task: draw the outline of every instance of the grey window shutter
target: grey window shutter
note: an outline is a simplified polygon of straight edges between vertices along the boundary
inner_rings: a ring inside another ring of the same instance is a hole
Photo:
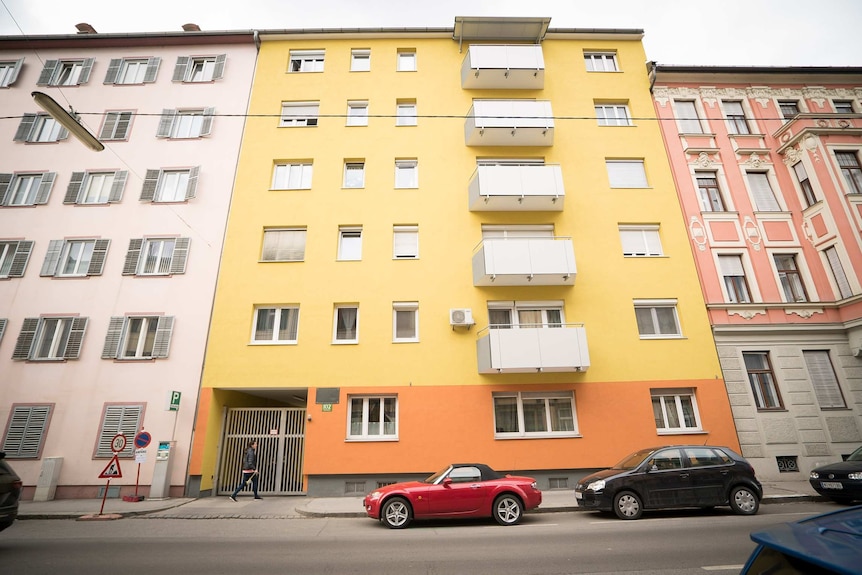
[[[99,135],[99,139],[114,139],[114,131],[116,126],[119,119],[119,113],[107,113],[105,117],[105,121],[103,125]]]
[[[49,85],[59,62],[58,60],[47,60],[43,68],[37,81],[37,85],[44,86]]]
[[[186,76],[190,60],[190,57],[180,56],[177,60],[174,71],[172,79],[173,82],[181,82],[185,81]]]
[[[196,191],[198,183],[199,169],[199,165],[190,170],[187,189],[185,197],[187,200],[196,197]]]
[[[94,249],[88,269],[87,275],[102,275],[106,258],[107,251],[110,244],[110,239],[100,239],[95,241]]]
[[[153,170],[147,169],[141,195],[139,200],[144,201],[153,202],[160,174],[160,170]]]
[[[216,57],[213,75],[213,79],[219,79],[223,78],[226,59],[226,54],[223,54]]]
[[[64,355],[64,359],[78,359],[80,355],[83,339],[88,321],[88,318],[84,317],[78,317],[73,319],[68,341]]]
[[[172,129],[177,113],[177,109],[163,109],[159,125],[157,131],[156,137],[161,138],[167,138],[171,136]]]
[[[22,240],[18,242],[9,272],[9,277],[23,277],[27,265],[31,254],[34,243],[34,241]]]
[[[119,433],[124,434],[127,438],[134,437],[140,429],[143,406],[139,405],[107,405],[105,411],[95,456],[107,458],[114,455],[111,446],[112,438]],[[127,441],[125,449],[118,455],[122,457],[130,457],[134,455],[134,445],[132,441]]]
[[[0,173],[0,205],[7,205],[7,197],[9,193],[10,189],[10,185],[12,180],[13,174],[9,173]]]
[[[170,268],[170,274],[183,274],[186,270],[186,265],[190,243],[190,238],[177,238],[175,242]]]
[[[84,60],[82,70],[78,80],[78,85],[84,84],[88,82],[93,66],[95,58],[89,58]]]
[[[59,132],[58,131],[57,141],[63,140],[67,139],[69,135],[69,131],[65,128],[61,128]]]
[[[17,60],[13,69],[8,79],[7,85],[10,86],[14,84],[16,80],[23,65],[24,58],[20,58],[22,59]]]
[[[73,172],[71,178],[69,185],[68,184],[66,195],[63,202],[65,204],[76,204],[78,201],[78,197],[82,187],[83,182],[86,176],[86,172]]]
[[[132,238],[129,243],[129,247],[127,252],[123,269],[122,275],[135,275],[138,265],[143,243],[143,239]]]
[[[121,201],[128,174],[128,171],[124,170],[115,172],[112,187],[109,196],[108,202],[114,203]]]
[[[38,458],[40,454],[52,408],[51,404],[37,406],[17,406],[13,409],[5,438],[1,450],[10,455],[21,458]]]
[[[13,139],[15,141],[28,141],[37,117],[37,114],[25,113],[22,118],[15,135]]]
[[[13,360],[25,360],[29,358],[30,352],[37,328],[39,324],[39,318],[25,318],[14,349],[12,357]]]
[[[161,316],[158,321],[156,333],[154,341],[152,356],[155,358],[167,358],[171,339],[174,320],[174,316]]]
[[[121,67],[123,63],[123,59],[111,59],[109,65],[104,82],[104,84],[115,84],[117,80],[119,73]]]
[[[8,320],[4,318],[0,318],[0,341],[2,341],[2,338],[5,332],[6,326],[8,322]]]
[[[54,183],[56,178],[56,172],[47,172],[42,175],[40,184],[36,199],[34,204],[41,205],[47,204]]]
[[[213,117],[215,108],[213,107],[209,107],[204,110],[203,114],[203,118],[200,136],[207,136],[211,134],[213,121]]]
[[[160,66],[161,58],[159,57],[152,57],[148,59],[147,67],[144,78],[143,83],[151,83],[155,81]]]
[[[65,240],[51,240],[48,249],[40,274],[40,276],[51,276],[55,275],[59,262],[59,257],[65,243]]]
[[[113,359],[118,357],[121,338],[125,321],[125,317],[111,317],[101,357],[104,359]]]

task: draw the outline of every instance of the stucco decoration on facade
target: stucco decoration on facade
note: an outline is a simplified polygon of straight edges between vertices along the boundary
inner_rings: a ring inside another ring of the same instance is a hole
[[[793,309],[787,308],[785,310],[786,315],[796,315],[804,319],[809,319],[815,314],[824,314],[824,308],[797,308]]]
[[[666,107],[670,99],[677,98],[685,98],[683,99],[698,98],[700,95],[700,90],[688,87],[676,87],[670,88],[660,87],[654,89],[653,94],[654,98],[662,107]]]
[[[745,216],[743,224],[744,235],[751,244],[755,251],[759,251],[762,246],[762,234],[760,229],[756,222],[749,216]]]
[[[695,244],[700,251],[705,251],[707,246],[707,241],[706,232],[703,224],[696,216],[692,216],[689,225],[690,235]]]
[[[708,168],[712,166],[714,162],[709,153],[705,152],[706,151],[701,151],[698,155],[696,162],[697,165],[703,168]]]
[[[761,155],[756,152],[752,152],[749,157],[744,163],[749,166],[755,168],[759,168],[766,162]]]
[[[726,312],[728,316],[737,315],[743,318],[743,319],[750,320],[754,318],[758,315],[762,315],[766,316],[766,309],[759,309],[743,308],[745,309],[727,309]]]
[[[802,159],[803,154],[800,148],[798,147],[791,146],[784,151],[783,156],[783,163],[788,166],[792,166],[798,162]],[[791,136],[789,132],[783,135],[782,139],[786,138],[786,142]]]

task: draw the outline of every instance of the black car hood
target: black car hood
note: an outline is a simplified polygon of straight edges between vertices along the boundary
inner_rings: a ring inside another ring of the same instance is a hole
[[[578,482],[585,485],[590,482],[601,479],[605,479],[606,480],[613,477],[627,475],[633,472],[634,470],[611,469],[613,468],[599,471],[585,477]]]
[[[813,471],[821,474],[831,472],[845,472],[862,471],[862,461],[843,461],[841,462],[835,463],[815,468]]]

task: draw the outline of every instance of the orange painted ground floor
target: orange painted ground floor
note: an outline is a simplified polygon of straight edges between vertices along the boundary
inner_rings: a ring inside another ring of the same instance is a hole
[[[722,379],[696,380],[459,386],[431,386],[380,388],[312,388],[288,391],[294,399],[307,398],[302,406],[274,400],[273,389],[225,390],[202,388],[189,469],[191,495],[230,493],[239,477],[239,462],[244,446],[250,439],[257,439],[263,493],[304,493],[317,496],[360,494],[382,483],[425,476],[452,462],[482,462],[506,472],[528,472],[538,479],[542,488],[572,486],[586,471],[612,465],[630,452],[646,446],[683,443],[718,444],[740,449],[724,383]]]

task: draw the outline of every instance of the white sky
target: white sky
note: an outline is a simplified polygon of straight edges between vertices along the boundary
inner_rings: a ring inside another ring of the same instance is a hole
[[[512,16],[551,17],[550,28],[642,28],[647,58],[666,65],[789,66],[862,66],[862,0],[718,0],[714,2],[685,0],[233,0],[0,0],[0,35],[75,34],[75,23],[88,22],[100,33],[158,32],[179,31],[184,23],[196,23],[204,30],[292,29],[309,28],[453,27],[455,16]]]

